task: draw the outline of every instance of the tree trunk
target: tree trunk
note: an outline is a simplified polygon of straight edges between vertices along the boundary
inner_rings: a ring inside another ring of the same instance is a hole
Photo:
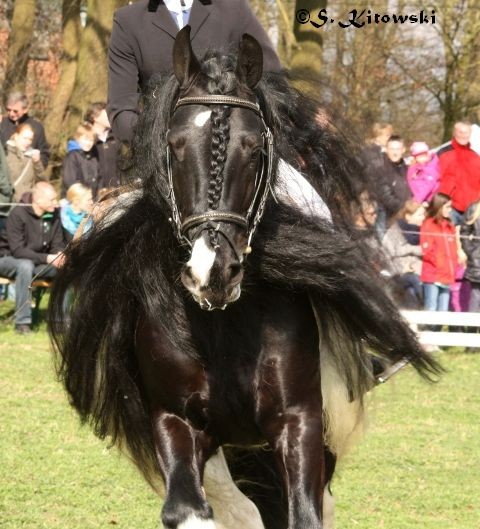
[[[65,139],[59,133],[62,129],[62,125],[73,89],[75,81],[80,38],[82,31],[80,21],[80,10],[81,0],[63,0],[62,9],[62,33],[63,49],[60,67],[60,78],[53,97],[50,109],[45,121],[46,134],[52,145],[53,150],[56,150],[61,141]]]
[[[114,10],[120,5],[125,3],[118,0],[88,0],[87,23],[82,35],[79,48],[77,72],[74,86],[70,101],[66,130],[71,133],[82,120],[86,109],[90,103],[97,101],[105,101],[107,96],[108,71],[107,62],[108,45],[111,31]]]
[[[322,61],[322,28],[315,27],[314,24],[321,24],[322,21],[318,18],[319,11],[327,7],[327,0],[296,0],[295,4],[294,23],[293,29],[296,41],[296,46],[293,51],[290,67],[293,73],[306,80],[310,85],[318,79],[321,71]],[[301,16],[298,15],[301,11],[310,13],[310,20],[305,23],[300,23]]]
[[[31,39],[33,32],[36,9],[36,0],[15,0],[11,29],[9,37],[7,64],[7,69],[3,88],[5,93],[13,91],[18,91],[25,92],[28,62],[31,49]]]

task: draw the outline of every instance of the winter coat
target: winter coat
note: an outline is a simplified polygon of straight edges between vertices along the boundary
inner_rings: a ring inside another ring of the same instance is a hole
[[[14,190],[14,201],[19,202],[23,194],[32,190],[34,184],[43,179],[43,173],[44,169],[41,160],[34,162],[33,159],[18,149],[11,140],[7,144],[7,155],[6,155],[11,184]]]
[[[58,209],[53,213],[48,213],[41,217],[38,217],[31,206],[15,206],[8,216],[6,230],[4,230],[0,236],[0,256],[10,255],[18,259],[28,259],[34,262],[35,265],[46,264],[48,255],[57,253],[63,250],[65,245]]]
[[[90,152],[86,152],[80,149],[70,150],[65,157],[62,168],[62,180],[63,182],[62,195],[65,196],[66,192],[70,186],[76,183],[80,183],[91,189],[94,198],[96,197],[98,189],[98,154],[95,145]]]
[[[414,163],[408,167],[407,176],[408,185],[413,195],[413,199],[421,204],[426,201],[430,201],[433,196],[437,191],[439,187],[440,175],[440,170],[439,159],[437,155],[433,153],[431,160],[424,164]]]
[[[0,217],[6,217],[12,206],[2,206],[2,204],[7,204],[11,202],[13,197],[13,189],[10,182],[9,172],[6,157],[3,148],[0,143]]]
[[[394,163],[384,154],[383,165],[375,170],[377,185],[377,200],[381,206],[385,209],[388,219],[397,214],[411,196],[411,193],[406,179],[407,167],[403,160],[398,163]]]
[[[463,223],[460,230],[462,247],[467,257],[467,264],[465,276],[470,282],[480,283],[480,216],[471,224]],[[466,220],[470,219],[477,208],[478,202],[476,202],[469,207],[465,216]],[[478,237],[478,239],[472,238],[474,237]]]
[[[47,141],[44,128],[40,122],[26,114],[17,121],[12,121],[8,116],[4,116],[0,123],[0,139],[5,149],[7,143],[15,132],[18,126],[25,123],[29,124],[33,128],[34,136],[31,148],[39,150],[43,167],[44,169],[47,167],[50,155],[50,147]]]
[[[61,208],[61,214],[60,214],[62,226],[66,232],[73,236],[78,228],[81,222],[87,214],[85,211],[75,212],[69,202],[66,202]]]
[[[359,158],[362,165],[367,173],[371,173],[372,171],[376,171],[382,168],[384,163],[384,155],[382,149],[379,145],[373,143],[367,145],[361,150]]]
[[[434,218],[428,217],[423,223],[420,230],[420,239],[423,257],[421,275],[421,281],[428,283],[439,283],[443,285],[449,285],[455,282],[455,271],[458,263],[457,254],[457,244],[455,234],[455,227],[449,220],[443,219],[438,223]]]
[[[98,153],[99,167],[99,180],[98,189],[117,187],[120,185],[120,171],[118,166],[120,150],[120,142],[114,137],[112,132],[110,130],[105,141],[97,140],[95,145]]]
[[[402,275],[413,272],[420,276],[422,264],[422,250],[420,244],[416,245],[411,244],[407,241],[399,223],[395,222],[386,232],[382,242],[386,255],[390,261],[390,266],[393,273]]]
[[[469,144],[465,146],[460,145],[453,139],[451,143],[451,148],[442,152],[439,158],[441,174],[440,185],[439,191],[448,195],[452,198],[452,205],[457,211],[464,212],[474,202],[478,200],[480,196],[480,156],[471,149]]]

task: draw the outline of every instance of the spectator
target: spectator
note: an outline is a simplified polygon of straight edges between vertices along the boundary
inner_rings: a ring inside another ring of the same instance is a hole
[[[86,215],[90,213],[93,205],[92,190],[80,183],[75,183],[67,190],[66,197],[66,201],[61,208],[61,220],[65,235],[66,240],[70,241],[77,230],[80,224]]]
[[[439,191],[452,197],[452,219],[455,225],[459,225],[463,222],[464,214],[468,207],[477,200],[480,194],[480,156],[473,151],[470,146],[471,124],[464,122],[458,122],[454,125],[453,138],[450,145],[439,151],[440,167],[440,186]]]
[[[72,139],[68,143],[68,151],[63,163],[62,171],[63,189],[62,195],[65,195],[67,189],[72,185],[76,183],[80,183],[91,189],[93,197],[96,197],[98,189],[98,153],[94,147],[95,139],[95,135],[91,125],[87,124],[78,126]]]
[[[378,233],[382,238],[387,227],[400,211],[403,207],[405,203],[411,196],[406,177],[407,171],[407,167],[403,158],[405,151],[404,141],[400,136],[394,135],[389,138],[383,158],[383,164],[374,171],[374,174],[378,183],[377,188],[378,214],[376,226]]]
[[[7,163],[10,177],[10,181],[14,191],[14,200],[19,203],[25,193],[31,191],[35,183],[42,179],[44,168],[40,156],[40,150],[31,148],[33,140],[34,132],[30,124],[25,123],[18,126],[17,130],[7,142]]]
[[[390,226],[385,235],[382,241],[386,256],[388,259],[390,272],[394,275],[398,276],[408,298],[412,300],[413,303],[417,308],[423,300],[422,287],[420,277],[422,266],[422,250],[420,244],[420,227],[425,218],[425,209],[423,205],[413,200],[407,200],[399,215],[399,219]]]
[[[155,1],[141,0],[131,5],[124,6],[115,12],[109,50],[109,79],[108,112],[115,137],[121,141],[130,141],[139,111],[139,98],[138,87],[145,89],[153,73],[169,73],[173,71],[172,57],[174,40],[179,30],[187,24],[191,26],[192,45],[195,53],[203,52],[210,48],[217,49],[227,49],[231,44],[238,45],[244,33],[248,33],[258,40],[264,51],[264,71],[279,71],[282,67],[266,33],[250,8],[246,0],[185,0]]]
[[[64,239],[57,209],[57,194],[54,188],[48,182],[38,182],[33,188],[30,206],[23,207],[19,206],[13,208],[7,220],[7,226],[0,238],[0,276],[15,279],[16,308],[15,317],[15,325],[17,332],[22,334],[29,333],[31,329],[31,304],[29,296],[29,287],[33,277],[51,278],[55,276],[56,269],[62,266],[63,260]]]
[[[421,227],[420,236],[423,258],[422,264],[421,279],[424,284],[424,306],[426,310],[435,311],[447,311],[450,297],[450,286],[455,280],[455,272],[458,262],[456,232],[455,227],[450,219],[450,215],[452,207],[452,202],[449,196],[442,193],[436,193],[433,198],[427,210],[427,217]]]
[[[463,249],[467,256],[467,262],[465,276],[470,283],[471,289],[469,307],[469,312],[480,312],[480,201],[477,201],[468,208],[465,215],[465,220],[461,227],[461,242]]]
[[[90,124],[96,136],[96,140],[95,145],[98,153],[99,169],[99,178],[98,189],[117,187],[120,185],[120,172],[118,166],[119,150],[120,144],[113,135],[110,125],[106,110],[106,103],[102,102],[97,102],[91,104],[85,115],[86,122]]]
[[[353,219],[354,227],[353,235],[360,245],[365,253],[365,258],[369,260],[372,264],[374,269],[378,272],[384,268],[383,250],[381,247],[380,241],[375,230],[375,224],[377,217],[377,204],[371,197],[367,191],[361,192],[357,201],[352,202],[351,207],[351,218]]]
[[[410,148],[410,152],[414,159],[413,163],[408,167],[407,176],[408,185],[415,201],[419,203],[429,202],[438,189],[440,176],[440,169],[438,156],[434,153],[431,153],[427,144],[423,142],[414,142]]]
[[[387,143],[393,132],[393,128],[391,124],[387,123],[377,123],[372,126],[372,137],[367,142],[367,144],[363,150],[361,156],[362,160],[367,171],[382,167],[384,162],[383,153],[385,152]]]
[[[5,104],[7,115],[3,117],[0,123],[0,138],[4,148],[7,142],[16,131],[19,125],[26,124],[30,125],[34,133],[31,147],[40,151],[40,157],[44,170],[47,167],[50,155],[50,147],[47,141],[43,125],[35,119],[29,116],[28,111],[29,109],[27,96],[20,92],[12,92],[7,97]]]
[[[6,157],[2,146],[0,142],[0,234],[5,227],[7,216],[11,208],[8,204],[11,203],[13,196],[13,189],[11,185]]]

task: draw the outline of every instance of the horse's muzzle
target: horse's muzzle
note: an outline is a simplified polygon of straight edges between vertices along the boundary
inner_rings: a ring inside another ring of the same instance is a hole
[[[225,310],[229,304],[233,303],[240,297],[241,291],[241,287],[239,283],[223,291],[219,291],[209,288],[204,289],[200,292],[190,291],[194,300],[199,304],[200,308],[207,311],[220,310]]]

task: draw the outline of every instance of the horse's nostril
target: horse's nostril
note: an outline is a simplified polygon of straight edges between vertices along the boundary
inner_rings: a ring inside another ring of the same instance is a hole
[[[194,276],[192,272],[192,268],[190,266],[186,266],[183,271],[183,275],[182,279],[183,279],[185,283],[192,287],[197,287],[199,283],[198,279]]]
[[[229,283],[233,283],[237,282],[241,280],[242,272],[242,268],[241,264],[237,263],[236,263],[229,266]]]

